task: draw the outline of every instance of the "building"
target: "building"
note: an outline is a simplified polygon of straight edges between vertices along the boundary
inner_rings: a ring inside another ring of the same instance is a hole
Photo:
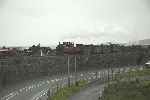
[[[62,45],[59,41],[59,44],[56,48],[56,55],[60,55],[69,54],[79,54],[80,52],[80,48],[76,46],[75,48],[75,44],[72,42],[63,42]]]
[[[148,68],[150,68],[150,61],[149,61],[145,63],[145,67]]]
[[[18,55],[17,54],[17,50],[14,48],[4,48],[0,49],[0,58],[9,57]]]

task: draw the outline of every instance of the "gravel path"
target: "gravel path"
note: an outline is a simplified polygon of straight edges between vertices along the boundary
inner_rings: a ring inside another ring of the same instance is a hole
[[[69,100],[98,100],[98,98],[100,94],[103,90],[104,86],[104,84],[103,84],[99,81],[95,81],[97,82],[92,83],[85,88],[83,89],[79,92],[69,98]]]

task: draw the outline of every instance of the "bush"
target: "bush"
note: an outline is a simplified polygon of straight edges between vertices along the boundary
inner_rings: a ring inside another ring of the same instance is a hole
[[[72,85],[69,87],[65,87],[59,90],[55,93],[53,97],[52,96],[50,100],[68,100],[69,96],[70,96],[75,93],[79,91],[81,90],[79,89],[82,89],[85,85],[86,87],[87,81],[79,81],[78,84],[79,82],[78,86],[74,85]]]
[[[149,94],[150,92],[150,82],[149,80],[145,80],[141,79],[143,80],[135,79],[137,80],[132,80],[128,81],[130,80],[121,81],[117,81],[110,84],[108,84],[107,88],[106,86],[103,93],[102,100],[149,100],[150,96]],[[144,71],[140,71],[130,72],[130,74],[134,74],[138,76],[145,76],[149,75],[149,73],[150,71],[142,70]],[[122,78],[127,78],[126,76]],[[128,72],[127,74],[129,74]]]

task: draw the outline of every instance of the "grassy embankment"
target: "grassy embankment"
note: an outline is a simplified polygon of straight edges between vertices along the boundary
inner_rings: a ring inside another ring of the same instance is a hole
[[[72,85],[69,87],[67,87],[67,86],[57,91],[54,95],[54,96],[51,97],[50,100],[68,100],[69,96],[70,96],[79,91],[81,90],[79,89],[81,89],[87,85],[87,81],[79,81],[78,84],[79,82],[78,86],[74,85]]]
[[[126,80],[122,81],[119,81],[113,82],[107,85],[109,86],[105,87],[102,98],[100,99],[105,100],[150,100],[150,80],[146,80],[142,78],[139,77],[146,77],[150,75],[150,70],[144,70],[142,71],[132,71],[121,75],[121,77],[119,76],[122,80],[123,78]],[[136,78],[136,80],[132,80],[132,78]]]
[[[118,77],[123,78],[125,79],[126,77],[127,79],[134,78],[142,77],[149,76],[150,74],[150,69],[142,69],[144,70],[140,70],[130,71],[126,73],[123,73],[119,75],[117,75]]]

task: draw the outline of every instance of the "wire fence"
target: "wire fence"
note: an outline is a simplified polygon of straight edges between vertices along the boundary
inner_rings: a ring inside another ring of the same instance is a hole
[[[93,82],[97,80],[99,80],[104,83],[104,84],[112,81],[113,80],[121,80],[122,77],[121,74],[126,73],[130,71],[144,70],[143,69],[143,67],[139,67],[140,66],[136,67],[131,67],[117,68],[103,69],[103,70],[87,72],[73,73],[68,76],[66,75],[67,76],[62,76],[54,80],[51,80],[50,84],[49,82],[49,87],[44,90],[43,90],[32,99],[33,100],[51,100],[50,98],[55,95],[56,92],[60,90],[60,89],[73,84],[76,84],[77,81],[84,80],[88,82],[89,83]],[[100,92],[100,97],[102,94],[102,92]],[[133,77],[132,75],[131,77]]]
[[[149,75],[145,76],[147,74],[144,72],[149,71],[150,71],[150,69],[145,68],[142,66],[138,67],[140,66],[136,67],[134,67],[120,68],[115,71],[116,72],[108,71],[107,74],[109,74],[104,77],[106,78],[104,82],[105,82],[104,85],[105,85],[103,89],[99,92],[99,99],[97,100],[102,100],[101,98],[103,94],[104,90],[104,88],[108,87],[108,85],[113,83],[116,82],[114,83],[118,82],[122,82],[127,81],[125,82],[140,80],[138,79],[142,80],[146,78],[148,78],[149,80],[150,76]]]

